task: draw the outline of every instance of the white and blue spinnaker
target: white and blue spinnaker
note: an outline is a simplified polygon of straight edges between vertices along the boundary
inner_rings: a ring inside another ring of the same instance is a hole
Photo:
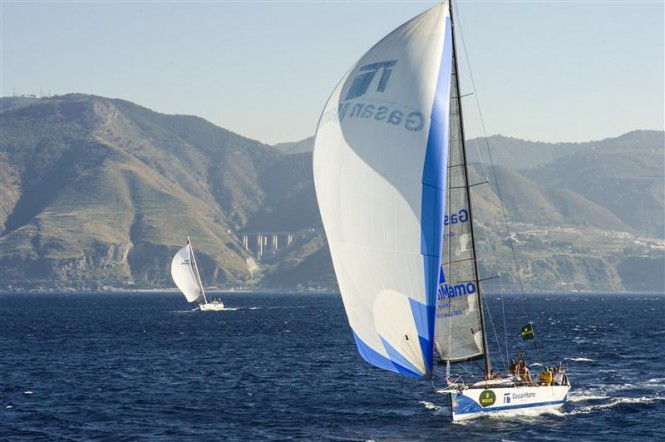
[[[320,210],[346,312],[360,353],[366,361],[381,368],[411,376],[428,378],[432,375],[435,313],[442,249],[448,135],[452,55],[451,24],[448,5],[444,3],[425,12],[396,29],[363,55],[334,90],[322,114],[317,130],[313,161],[315,187]]]

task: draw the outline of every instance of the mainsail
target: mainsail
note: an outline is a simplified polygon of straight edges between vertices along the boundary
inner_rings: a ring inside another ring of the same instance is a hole
[[[186,245],[177,252],[172,261],[171,266],[171,274],[174,281],[178,288],[182,291],[188,302],[194,302],[205,296],[196,265],[190,241],[188,241]]]
[[[317,130],[313,160],[315,186],[320,210],[346,312],[360,353],[366,361],[382,368],[416,377],[430,377],[432,368],[435,312],[442,252],[444,197],[449,134],[448,129],[452,60],[451,25],[448,6],[447,1],[412,19],[392,32],[361,57],[335,89],[324,109]]]
[[[455,54],[453,56],[450,103],[448,169],[446,189],[446,213],[444,217],[444,240],[442,266],[437,304],[436,331],[435,341],[437,350],[444,361],[452,362],[464,361],[482,357],[484,344],[479,292],[480,288],[477,280],[476,261],[472,225],[467,164],[464,149],[464,139]]]

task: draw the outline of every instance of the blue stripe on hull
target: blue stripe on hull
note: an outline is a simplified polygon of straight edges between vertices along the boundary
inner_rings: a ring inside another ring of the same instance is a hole
[[[518,409],[524,409],[542,406],[557,405],[562,405],[566,402],[565,398],[564,400],[558,401],[542,402],[531,404],[524,404],[511,406],[507,406],[486,408],[481,408],[476,411],[467,413],[453,412],[459,415],[465,414],[482,413],[489,413],[498,411],[502,411]]]

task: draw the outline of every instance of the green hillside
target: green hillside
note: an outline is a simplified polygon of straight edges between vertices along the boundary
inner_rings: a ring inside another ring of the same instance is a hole
[[[161,115],[124,101],[74,95],[45,100],[3,112],[2,179],[3,184],[2,213],[2,280],[91,287],[112,286],[164,287],[171,285],[168,270],[171,258],[189,234],[198,248],[205,280],[213,284],[243,283],[254,278],[246,262],[249,255],[231,232],[241,226],[261,205],[265,194],[257,183],[262,169],[277,158],[272,148],[235,135],[197,118]]]

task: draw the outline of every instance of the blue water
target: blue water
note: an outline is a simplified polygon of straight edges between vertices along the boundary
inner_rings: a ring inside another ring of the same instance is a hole
[[[450,410],[443,397],[433,392],[432,384],[386,372],[364,363],[358,354],[338,294],[224,294],[225,303],[236,310],[217,312],[193,312],[178,293],[157,294],[124,294],[0,295],[0,440],[16,441],[67,440],[174,440],[209,441],[224,440],[438,441],[452,439],[530,441],[539,440],[661,440],[665,426],[665,360],[662,349],[665,338],[665,297],[652,295],[586,295],[534,296],[528,301],[544,363],[565,360],[574,387],[563,410],[543,415],[511,418],[486,418],[455,424],[448,422]],[[521,300],[491,298],[490,309],[512,311]],[[508,352],[524,349],[532,362],[536,361],[532,343],[513,340]],[[514,336],[523,324],[515,324]]]

